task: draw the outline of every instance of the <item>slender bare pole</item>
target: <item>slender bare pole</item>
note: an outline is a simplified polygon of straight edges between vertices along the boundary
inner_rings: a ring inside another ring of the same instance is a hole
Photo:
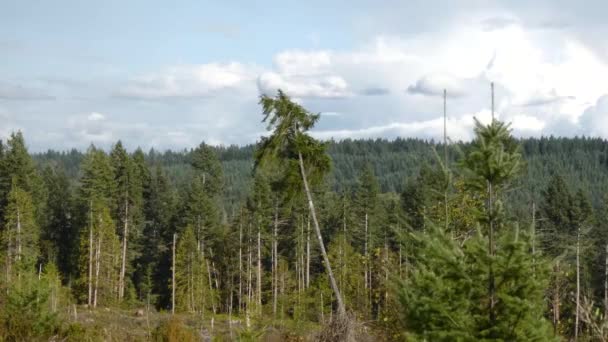
[[[176,248],[177,234],[175,233],[173,234],[172,255],[172,314],[175,314],[175,302],[176,282],[175,276],[176,270]]]
[[[443,95],[443,103],[444,125],[443,135],[444,141],[444,165],[446,172],[446,181],[447,183],[448,171],[448,160],[447,125],[447,92],[444,88]],[[446,232],[449,225],[448,202],[448,189],[446,183],[446,187],[444,193],[444,199],[445,221],[445,226]]]
[[[579,327],[580,307],[580,229],[580,225],[577,230],[576,254],[576,299],[575,332],[575,338],[574,336],[575,342],[578,338]]]
[[[90,222],[89,227],[89,249],[88,272],[88,303],[89,309],[92,305],[93,283],[93,232],[92,201],[90,201],[90,207],[89,218]]]
[[[308,183],[302,154],[298,151],[298,156],[301,174],[306,193],[311,214],[315,230],[318,240],[325,267],[330,281],[330,284],[335,295],[338,309],[338,313],[343,317],[346,313],[346,309],[342,297],[332,270],[331,266],[325,247],[321,233],[319,223],[316,216],[316,212],[312,198],[312,195]]]
[[[121,261],[121,266],[119,278],[119,294],[118,292],[119,302],[124,298],[125,282],[126,261],[127,255],[128,231],[128,211],[129,207],[128,200],[128,191],[125,194],[125,214],[123,234],[123,239]]]
[[[495,114],[494,111],[494,84],[495,83],[491,82],[491,97],[492,101],[491,103],[491,107],[492,123],[494,123]]]
[[[604,313],[605,319],[608,319],[608,244],[606,244],[605,257],[605,269],[604,290]]]

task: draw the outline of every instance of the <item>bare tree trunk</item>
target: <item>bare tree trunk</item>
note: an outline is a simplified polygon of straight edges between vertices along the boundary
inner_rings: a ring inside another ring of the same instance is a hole
[[[277,309],[278,285],[278,202],[275,206],[275,215],[273,237],[273,317],[277,318],[276,317]]]
[[[8,232],[7,254],[6,273],[6,279],[7,285],[11,285],[12,265],[13,252],[12,249],[12,229],[9,229]],[[7,286],[6,290],[8,295],[10,287],[10,286]]]
[[[306,275],[305,279],[306,283],[306,288],[308,288],[310,283],[310,219],[308,219],[307,222],[306,253]]]
[[[172,304],[171,311],[172,309],[172,314],[175,314],[175,301],[176,283],[176,279],[175,275],[176,271],[176,250],[177,234],[175,233],[173,234],[172,255]]]
[[[490,324],[494,325],[495,320],[495,314],[494,310],[495,304],[495,281],[493,268],[494,246],[494,233],[493,210],[493,192],[492,183],[488,182],[488,206],[487,211],[489,222],[489,247],[488,247],[490,256],[489,275],[488,281],[489,281],[488,288],[489,286],[490,308],[489,312]]]
[[[124,295],[125,283],[125,278],[126,262],[127,254],[128,232],[128,207],[129,209],[128,200],[128,192],[125,195],[125,215],[123,233],[122,253],[121,258],[121,266],[119,280],[119,291],[118,296],[119,302],[123,300]]]
[[[216,311],[215,300],[213,294],[213,284],[212,280],[211,271],[208,259],[205,259],[208,276],[209,288],[209,292],[211,299],[212,308],[212,312],[215,313]]]
[[[365,262],[364,273],[365,287],[367,293],[369,281],[368,280],[368,269],[369,265],[368,254],[368,215],[366,211],[365,215],[364,228],[364,254]]]
[[[316,215],[316,211],[314,205],[308,183],[302,155],[299,151],[298,153],[300,168],[306,194],[308,199],[309,207],[311,213],[321,252],[332,289],[336,297],[338,308],[338,313],[342,316],[346,314],[346,309],[339,289],[337,285],[325,247]]]
[[[95,283],[94,290],[93,307],[96,308],[97,306],[98,291],[99,275],[100,271],[101,255],[102,237],[100,235],[97,242],[97,246],[95,254]]]
[[[242,239],[243,235],[242,226],[242,208],[241,211],[241,222],[239,222],[239,257],[238,261],[239,265],[239,298],[238,296],[239,309],[238,313],[240,314],[242,307],[243,303],[242,302],[242,275],[243,271],[242,262]]]
[[[577,229],[576,255],[576,303],[575,326],[575,340],[579,339],[578,338],[579,327],[580,311],[580,225]]]
[[[557,333],[559,321],[560,321],[560,294],[559,279],[560,265],[558,260],[554,266],[555,280],[555,286],[554,290],[552,303],[553,309],[553,315],[554,333]]]
[[[92,298],[93,266],[93,220],[92,205],[92,201],[90,201],[90,207],[89,218],[90,222],[89,233],[89,249],[88,272],[88,306],[91,307],[92,303]]]
[[[21,236],[21,222],[20,209],[21,208],[17,207],[17,240],[16,238],[17,244],[17,253],[16,260],[19,261],[21,260],[22,251]]]
[[[608,244],[606,244],[605,259],[605,270],[604,289],[604,318],[608,320]]]
[[[253,286],[252,281],[253,283],[252,274],[252,249],[251,228],[251,223],[250,223],[248,228],[248,241],[249,239],[248,248],[248,271],[247,269],[248,275],[248,294],[247,311],[249,314],[249,307],[252,301],[253,291]]]
[[[385,310],[388,303],[388,289],[389,269],[389,259],[388,242],[387,237],[385,231],[385,241],[384,245],[385,259],[385,282],[384,286],[385,290],[384,296],[385,304]]]
[[[257,280],[256,284],[257,286],[257,299],[258,311],[261,312],[262,298],[262,277],[261,254],[261,228],[258,224],[257,245]]]
[[[444,167],[446,171],[446,178],[449,176],[448,171],[448,155],[447,132],[447,105],[446,107],[447,99],[447,92],[444,88],[443,95],[443,100],[444,122],[444,129],[443,133],[444,143]],[[447,184],[444,193],[445,229],[447,233],[449,225],[448,201],[448,189]],[[446,183],[447,183],[448,179],[446,179]]]
[[[536,255],[535,251],[536,233],[536,218],[535,213],[536,209],[534,201],[532,204],[532,240],[532,250],[533,266],[534,276],[536,276]]]

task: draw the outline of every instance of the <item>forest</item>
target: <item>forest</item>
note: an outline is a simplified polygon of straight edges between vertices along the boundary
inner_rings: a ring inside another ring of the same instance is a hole
[[[24,135],[16,131],[0,146],[0,341],[197,341],[202,340],[287,341],[608,341],[608,141],[598,138],[514,138],[508,124],[495,119],[486,125],[476,121],[472,142],[413,139],[318,141],[310,133],[319,118],[279,90],[275,96],[260,96],[260,118],[269,130],[254,146],[210,146],[203,142],[196,148],[179,151],[127,150],[119,140],[108,151],[91,145],[87,150],[29,152]]]

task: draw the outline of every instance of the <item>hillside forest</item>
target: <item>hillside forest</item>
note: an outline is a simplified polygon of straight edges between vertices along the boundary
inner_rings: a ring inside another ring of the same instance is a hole
[[[119,140],[108,151],[92,145],[86,150],[29,152],[22,132],[14,132],[0,147],[0,340],[11,341],[197,341],[201,340],[420,341],[607,341],[608,328],[608,140],[584,137],[514,138],[508,124],[495,119],[486,124],[476,121],[472,142],[411,139],[319,141],[309,132],[321,117],[279,92],[260,96],[260,118],[269,130],[254,146],[211,146],[202,142],[198,147],[179,151],[127,150]]]

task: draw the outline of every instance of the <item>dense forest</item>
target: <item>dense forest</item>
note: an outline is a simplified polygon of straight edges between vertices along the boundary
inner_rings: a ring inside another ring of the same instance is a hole
[[[255,145],[216,147],[202,143],[194,149],[179,151],[127,151],[119,140],[108,151],[92,146],[85,151],[29,153],[24,136],[17,131],[0,146],[1,294],[0,337],[4,340],[198,340],[209,337],[218,340],[300,339],[319,340],[505,341],[608,340],[608,198],[608,141],[595,138],[513,138],[508,125],[494,119],[488,126],[477,122],[473,142],[437,142],[416,139],[317,141],[309,133],[319,118],[280,92],[275,97],[261,96],[260,105],[270,132]]]

